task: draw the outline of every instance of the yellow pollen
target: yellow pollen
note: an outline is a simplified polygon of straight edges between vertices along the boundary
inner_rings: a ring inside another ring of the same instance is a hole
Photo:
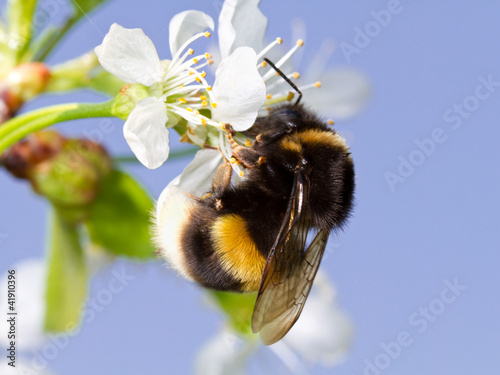
[[[204,70],[200,75],[203,79],[207,74]]]
[[[207,38],[211,36],[211,33],[207,31],[207,33],[206,31],[204,35],[206,36],[204,37],[208,37]]]
[[[199,111],[198,110],[194,110],[193,112],[195,115],[199,115]]]
[[[294,72],[293,75],[294,78],[297,79],[301,76],[300,75],[298,72]]]
[[[326,122],[330,125],[333,125],[334,123],[334,121],[330,119]]]
[[[211,86],[207,86],[206,89],[207,91],[211,91],[212,89],[212,87]]]
[[[202,107],[206,107],[208,104],[208,102],[206,101],[202,101]]]
[[[265,110],[270,111],[271,109],[271,107],[269,106],[265,108],[267,109]]]
[[[193,62],[196,64],[200,61],[196,58],[193,58]]]
[[[272,95],[271,94],[267,94],[266,97],[268,100],[272,98]]]
[[[203,102],[204,101],[208,98],[204,95],[201,95],[200,98]]]
[[[237,163],[236,162],[236,160],[234,156],[233,155],[230,159],[230,163],[233,164]]]
[[[262,62],[262,67],[266,67],[267,66],[267,62],[265,61]]]
[[[188,111],[191,112],[194,111],[189,107],[185,109]]]
[[[296,43],[299,47],[303,46],[304,45],[304,41],[302,39],[298,39]]]
[[[277,38],[276,39],[277,43],[280,44],[282,43],[282,39],[283,38],[279,37]]]
[[[252,142],[248,139],[246,139],[245,142],[245,146],[250,147],[252,144]]]
[[[205,57],[206,59],[210,59],[212,57],[210,53],[209,55],[208,51],[206,54],[205,52]]]
[[[322,82],[318,81],[313,85],[317,88],[321,87],[321,83]]]
[[[275,72],[276,76],[280,76],[280,75],[277,71],[276,74]]]
[[[193,72],[189,72],[189,75],[193,75],[195,73]]]
[[[209,65],[213,64],[213,60],[209,60],[207,61]]]
[[[198,77],[195,78],[197,82],[201,83],[201,79]]]
[[[203,117],[202,116],[201,121],[202,125],[205,126],[206,126],[207,122],[205,118]]]
[[[182,97],[180,99],[179,97],[179,102],[185,104],[186,103],[186,99]]]
[[[211,102],[211,106],[214,108],[218,107],[217,106],[217,105],[214,101],[212,104]]]
[[[188,51],[188,54],[191,55],[195,52],[194,51],[191,47]]]
[[[242,177],[244,176],[244,172],[242,171],[240,171],[239,176]]]
[[[182,84],[179,85],[180,89],[181,88],[185,86]]]

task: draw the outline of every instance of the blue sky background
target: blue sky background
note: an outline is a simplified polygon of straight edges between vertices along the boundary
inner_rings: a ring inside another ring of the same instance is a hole
[[[439,2],[401,0],[386,26],[374,26],[374,14],[398,4],[393,1],[292,1],[282,2],[263,0],[260,8],[269,18],[268,36],[290,40],[292,19],[299,17],[306,22],[307,34],[304,61],[313,55],[325,39],[334,38],[339,45],[328,66],[354,68],[364,73],[372,83],[373,97],[364,111],[353,119],[335,122],[350,142],[357,174],[356,211],[347,231],[329,242],[330,255],[321,265],[338,287],[338,303],[355,323],[354,343],[346,361],[332,370],[318,365],[311,368],[312,374],[378,374],[366,370],[367,363],[382,363],[383,346],[404,336],[408,345],[379,372],[383,374],[496,374],[500,366],[500,308],[498,268],[500,264],[499,126],[500,102],[500,1]],[[193,359],[204,343],[217,333],[224,320],[205,303],[203,292],[156,264],[142,265],[119,261],[93,279],[91,298],[113,278],[112,270],[124,269],[135,278],[48,363],[56,374],[185,374],[191,372]],[[139,26],[152,38],[162,58],[168,58],[168,22],[173,15],[187,9],[200,9],[217,18],[221,1],[195,1],[175,2],[116,0],[105,5],[74,29],[48,61],[55,64],[77,56],[100,44],[113,21],[130,28]],[[1,273],[22,258],[43,256],[48,205],[32,193],[27,185],[0,171],[0,225]],[[126,166],[157,197],[165,185],[183,170],[189,159],[170,161],[154,172],[138,165]],[[122,121],[112,119],[113,131],[104,135],[103,143],[115,154],[130,154],[121,132]],[[102,100],[93,93],[77,93],[43,98],[28,104],[26,110],[59,102]],[[59,126],[67,135],[84,136],[83,129],[94,130],[101,120],[89,120]],[[369,28],[373,35],[358,52],[348,56],[340,46],[355,45],[356,30]],[[417,165],[391,186],[386,180],[389,173],[393,178],[409,159]],[[450,303],[449,282],[467,287]],[[427,144],[428,156],[419,151],[418,142]],[[453,113],[455,104],[465,106],[461,115]],[[66,12],[62,7],[56,18]],[[430,309],[426,319],[424,309]]]

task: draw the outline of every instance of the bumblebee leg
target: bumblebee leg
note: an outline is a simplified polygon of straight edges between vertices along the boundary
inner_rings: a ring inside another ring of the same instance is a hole
[[[265,158],[261,156],[258,152],[251,148],[244,147],[239,145],[234,148],[233,152],[233,156],[246,168],[253,168],[258,166],[262,164],[265,160]]]
[[[212,192],[217,195],[228,189],[231,185],[232,169],[231,165],[229,161],[225,160],[225,163],[220,165],[217,170],[215,175],[212,181]]]
[[[224,127],[228,141],[233,149],[233,156],[239,164],[246,168],[253,168],[259,166],[265,162],[265,157],[261,156],[259,153],[249,146],[247,147],[241,146],[236,143],[233,137],[235,132],[230,124],[226,123]]]

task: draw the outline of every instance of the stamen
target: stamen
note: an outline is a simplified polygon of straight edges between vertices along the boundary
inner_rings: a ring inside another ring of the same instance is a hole
[[[272,49],[275,45],[283,43],[282,42],[282,38],[278,37],[276,40],[271,43],[260,52],[257,56],[257,60],[258,60],[264,56],[268,51]]]
[[[212,102],[211,105],[214,109],[215,108],[217,107],[217,104],[214,102]]]
[[[286,61],[296,52],[298,48],[300,48],[304,44],[303,40],[299,39],[296,43],[296,45],[289,50],[279,61],[275,64],[277,68],[280,68],[283,64]],[[267,80],[274,75],[275,71],[274,69],[270,69],[263,77],[265,81]]]
[[[206,101],[202,101],[202,107],[206,107],[208,104],[208,102]]]
[[[187,103],[186,102],[186,99],[184,97],[180,97],[182,98],[179,98],[179,102],[183,104]]]
[[[334,125],[334,121],[331,119],[330,119],[326,122],[330,125]]]
[[[321,87],[321,82],[317,81],[319,82],[312,83],[304,86],[299,87],[300,92],[301,91],[306,90],[312,88],[317,88]]]
[[[267,94],[266,97],[268,100],[272,98],[272,95],[271,94]]]
[[[297,72],[293,72],[295,73],[292,73],[293,78],[298,79],[300,76],[301,75]]]
[[[187,40],[179,49],[172,58],[170,66],[173,67],[177,62],[181,54],[187,47],[189,45],[194,41],[204,36],[207,37],[206,32],[202,32],[195,35]],[[210,36],[210,32],[209,35],[207,36]]]

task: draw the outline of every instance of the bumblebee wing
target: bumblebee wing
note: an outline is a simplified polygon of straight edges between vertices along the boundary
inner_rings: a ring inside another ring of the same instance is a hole
[[[311,227],[308,217],[308,184],[299,171],[295,177],[294,185],[286,214],[278,236],[267,260],[253,313],[252,324],[252,329],[254,333],[260,332],[261,339],[264,344],[270,345],[278,341],[289,331],[300,315],[310,290],[325,248],[329,233],[323,230],[319,231],[305,252],[307,233]]]

